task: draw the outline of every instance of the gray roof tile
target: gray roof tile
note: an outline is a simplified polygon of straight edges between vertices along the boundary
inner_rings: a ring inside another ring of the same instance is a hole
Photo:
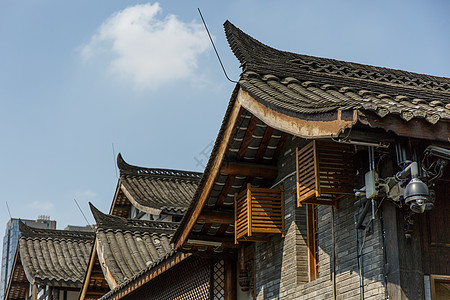
[[[115,216],[103,214],[91,204],[91,209],[97,224],[97,251],[100,263],[103,270],[104,274],[111,274],[116,284],[111,283],[107,280],[110,287],[112,289],[137,275],[150,266],[161,260],[173,250],[173,246],[169,241],[178,226],[178,223],[161,221],[152,221],[131,219],[127,219]]]
[[[82,284],[94,238],[94,233],[89,232],[43,229],[31,228],[20,221],[20,226],[21,236],[19,242],[19,247],[21,261],[29,281],[48,285],[66,287],[75,287],[80,288]]]
[[[308,115],[325,113],[340,110],[352,110],[356,109],[374,111],[381,117],[391,114],[395,114],[407,121],[415,117],[425,118],[428,122],[435,124],[441,119],[450,119],[450,78],[439,77],[359,64],[303,55],[277,50],[263,44],[243,32],[227,21],[224,25],[228,41],[232,50],[240,62],[243,69],[239,83],[240,87],[246,91],[259,102],[279,112],[296,117],[304,118]]]
[[[145,211],[145,207],[158,210],[168,213],[183,213],[189,205],[195,192],[202,173],[176,170],[143,168],[131,165],[125,162],[119,153],[117,160],[118,166],[120,170],[120,177],[119,184],[123,184],[125,188],[131,195],[133,199],[128,200],[135,201],[134,205],[140,207]]]

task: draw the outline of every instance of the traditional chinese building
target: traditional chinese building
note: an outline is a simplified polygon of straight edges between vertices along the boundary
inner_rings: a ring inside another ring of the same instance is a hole
[[[34,300],[41,299],[64,300],[77,299],[84,277],[94,237],[93,232],[74,231],[34,228],[26,225],[20,221],[20,234],[19,245],[16,252],[13,267],[4,299],[30,299]]]
[[[1,274],[0,298],[3,299],[8,283],[15,255],[17,248],[20,235],[19,225],[20,221],[32,227],[41,228],[56,229],[56,220],[50,220],[49,216],[41,215],[43,216],[39,216],[37,220],[31,220],[12,218],[8,221],[3,239],[2,263]]]
[[[242,73],[234,90],[212,153],[192,202],[174,236],[175,249],[197,255],[214,257],[217,252],[228,254],[229,263],[225,269],[225,278],[238,278],[227,282],[225,299],[440,299],[449,297],[450,273],[449,191],[450,171],[448,165],[450,158],[450,79],[297,54],[277,50],[263,44],[226,21],[225,32],[231,48],[241,64]]]
[[[79,299],[410,299],[439,299],[449,297],[450,273],[449,191],[450,171],[450,79],[285,52],[264,45],[226,21],[225,31],[230,47],[242,66],[241,76],[233,92],[204,174],[184,171],[146,168],[129,165],[118,155],[120,176],[109,215],[91,207],[98,226]]]
[[[201,173],[174,170],[143,168],[127,164],[119,153],[118,162],[120,177],[109,215],[104,214],[91,205],[91,209],[97,224],[96,236],[82,290],[78,299],[145,299],[149,297],[153,299],[208,299],[213,295],[220,296],[225,294],[224,285],[224,260],[220,252],[214,260],[210,256],[206,258],[174,250],[173,245],[170,241],[194,195]]]

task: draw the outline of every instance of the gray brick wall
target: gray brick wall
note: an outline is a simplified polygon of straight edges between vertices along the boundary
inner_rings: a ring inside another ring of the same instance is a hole
[[[296,183],[296,176],[291,176],[283,182],[285,190],[285,238],[275,234],[268,243],[255,243],[255,278],[257,299],[333,299],[333,284],[332,275],[333,265],[332,220],[332,208],[328,206],[318,206],[318,212],[319,224],[318,228],[319,258],[319,275],[317,280],[309,282],[308,275],[307,236],[306,210],[305,206],[297,208],[295,189]],[[354,215],[358,212],[358,208],[353,205],[353,197],[349,196],[340,200],[338,209],[334,210],[335,255],[336,299],[360,299],[360,279],[357,264],[357,246],[354,222]],[[385,295],[383,265],[382,235],[378,216],[373,222],[373,230],[363,238],[364,232],[358,232],[360,245],[364,241],[364,246],[362,251],[364,292],[365,299],[383,299]],[[295,148],[303,146],[309,142],[299,138],[288,137],[280,156],[278,181],[295,171]]]

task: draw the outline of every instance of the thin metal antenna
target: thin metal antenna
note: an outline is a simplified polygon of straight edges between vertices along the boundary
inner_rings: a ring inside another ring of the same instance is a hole
[[[205,21],[200,10],[200,8],[198,8],[198,11],[202,20],[203,23],[208,35],[215,52],[221,66],[224,73],[224,74],[229,81],[234,83],[238,83],[238,82],[233,80],[229,78],[224,67],[219,55],[214,43],[208,29]]]
[[[116,177],[118,180],[119,176],[118,178],[117,165],[115,160],[116,158],[114,146],[114,143],[112,143],[113,158],[113,162],[115,170]]]
[[[84,218],[88,226],[90,226],[89,222],[86,217],[82,210],[81,209],[78,203],[74,197],[74,200],[76,204]]]
[[[9,206],[7,202],[8,201],[4,201],[6,202],[7,209],[10,217],[11,220],[12,218]]]

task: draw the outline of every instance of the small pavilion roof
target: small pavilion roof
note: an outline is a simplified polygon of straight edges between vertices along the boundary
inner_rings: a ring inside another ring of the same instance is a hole
[[[189,205],[195,192],[202,173],[186,171],[163,169],[147,168],[135,166],[126,163],[120,153],[117,158],[117,162],[120,173],[119,185],[118,187],[131,204],[135,206],[140,210],[152,214],[157,214],[161,213],[182,215]]]
[[[19,226],[21,234],[19,241],[20,257],[26,276],[29,282],[52,286],[80,288],[83,281],[83,277],[86,270],[90,252],[94,239],[94,233],[90,232],[59,230],[31,228],[20,221]]]
[[[112,289],[141,273],[141,272],[164,258],[173,251],[173,246],[169,241],[178,225],[178,223],[173,222],[127,219],[102,213],[90,203],[92,212],[97,223],[96,238],[97,252],[98,258],[107,282],[111,289]]]

